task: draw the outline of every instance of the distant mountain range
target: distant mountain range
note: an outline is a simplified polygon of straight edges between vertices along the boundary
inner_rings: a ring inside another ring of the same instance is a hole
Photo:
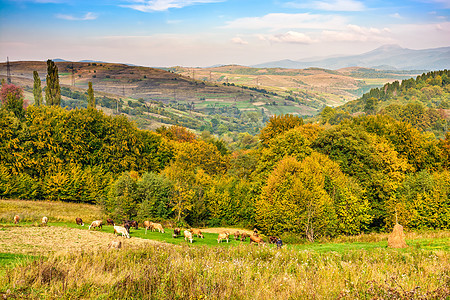
[[[324,68],[333,70],[350,67],[362,67],[386,70],[441,70],[450,68],[450,47],[446,47],[418,50],[403,48],[397,45],[385,45],[374,50],[358,55],[334,57],[314,60],[310,61],[294,60],[283,60],[263,63],[251,66],[258,68],[278,68],[301,69],[313,67]]]

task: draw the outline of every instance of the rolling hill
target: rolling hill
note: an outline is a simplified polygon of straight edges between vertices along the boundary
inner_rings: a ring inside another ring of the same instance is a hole
[[[362,68],[346,68],[335,71],[313,68],[308,69],[252,68],[240,66],[224,66],[212,68],[191,68],[173,67],[165,70],[161,69],[100,62],[72,62],[57,60],[63,99],[62,105],[69,108],[86,107],[86,92],[89,82],[93,83],[97,101],[97,107],[109,114],[125,114],[134,120],[141,128],[154,129],[164,124],[179,125],[198,131],[206,130],[218,134],[230,131],[256,133],[271,115],[292,114],[303,116],[314,116],[325,106],[336,107],[356,98],[372,88],[381,86],[386,83],[416,76],[414,72],[397,71],[393,72]],[[37,61],[10,62],[11,75],[13,83],[24,87],[27,100],[32,103],[33,70],[38,71],[45,87],[46,63]],[[5,78],[7,65],[3,62],[0,66],[0,78]]]
[[[371,51],[357,55],[328,58],[308,61],[304,60],[286,60],[276,61],[259,64],[252,66],[258,68],[274,68],[278,67],[289,68],[295,68],[299,69],[313,67],[325,68],[334,70],[349,67],[361,67],[388,70],[425,70],[450,69],[450,47],[445,47],[429,49],[416,50],[404,48],[397,45],[385,45]]]

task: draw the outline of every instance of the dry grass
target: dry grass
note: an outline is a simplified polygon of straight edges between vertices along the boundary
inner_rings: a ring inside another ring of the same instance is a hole
[[[66,251],[70,252],[79,251],[96,251],[106,249],[110,241],[115,240],[122,240],[124,250],[130,248],[135,249],[146,245],[159,242],[147,239],[136,238],[128,239],[114,236],[112,228],[109,233],[92,230],[82,230],[74,228],[45,226],[37,227],[22,226],[18,227],[0,227],[0,253],[28,254],[29,255],[47,255],[54,252],[62,252]]]
[[[231,248],[219,247],[172,247],[162,244],[156,244],[137,249],[65,253],[52,255],[47,259],[40,259],[27,266],[17,267],[0,280],[0,292],[6,297],[36,299],[188,299],[395,299],[445,299],[450,297],[450,258],[448,252],[413,251],[406,253],[388,249],[379,249],[375,251],[352,251],[348,253],[320,253],[283,249],[279,251],[270,247],[253,247],[246,244]]]
[[[5,223],[12,222],[15,215],[19,215],[21,222],[40,222],[43,216],[47,216],[50,222],[58,221],[63,222],[74,222],[77,217],[81,217],[85,223],[94,220],[102,218],[101,210],[99,206],[87,204],[73,203],[51,201],[37,201],[15,200],[8,200],[0,199],[0,222]]]

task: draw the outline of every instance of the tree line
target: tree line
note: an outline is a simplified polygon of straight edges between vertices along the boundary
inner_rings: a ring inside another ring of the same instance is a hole
[[[207,135],[199,136],[180,126],[162,127],[155,132],[139,129],[124,116],[108,116],[92,107],[84,109],[65,110],[57,106],[29,106],[17,115],[15,107],[8,106],[8,99],[21,98],[20,89],[11,91],[4,85],[1,91],[2,106],[0,112],[0,196],[7,198],[42,199],[95,203],[101,205],[108,216],[118,219],[126,218],[164,220],[195,226],[223,226],[236,225],[260,228],[265,234],[276,234],[286,238],[300,237],[312,241],[318,238],[383,230],[390,227],[397,220],[408,228],[433,228],[448,229],[450,225],[450,133],[440,139],[418,129],[408,122],[397,120],[386,114],[368,115],[347,118],[334,126],[327,122],[313,124],[293,115],[272,116],[258,136],[260,142],[247,149],[228,150],[224,142]]]

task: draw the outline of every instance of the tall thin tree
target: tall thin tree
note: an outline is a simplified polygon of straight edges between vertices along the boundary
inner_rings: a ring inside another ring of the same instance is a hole
[[[37,71],[33,71],[34,82],[33,91],[35,103],[35,106],[41,106],[43,103],[43,98],[41,85],[41,81]]]
[[[96,108],[96,104],[94,95],[94,91],[92,86],[92,82],[88,82],[88,88],[87,93],[88,93],[87,97],[88,103],[88,108]]]
[[[47,70],[48,72],[46,80],[47,82],[46,95],[46,99],[47,105],[52,106],[52,105],[56,106],[60,106],[61,100],[61,93],[58,74],[58,69],[56,65],[53,61],[49,59],[47,62]]]

